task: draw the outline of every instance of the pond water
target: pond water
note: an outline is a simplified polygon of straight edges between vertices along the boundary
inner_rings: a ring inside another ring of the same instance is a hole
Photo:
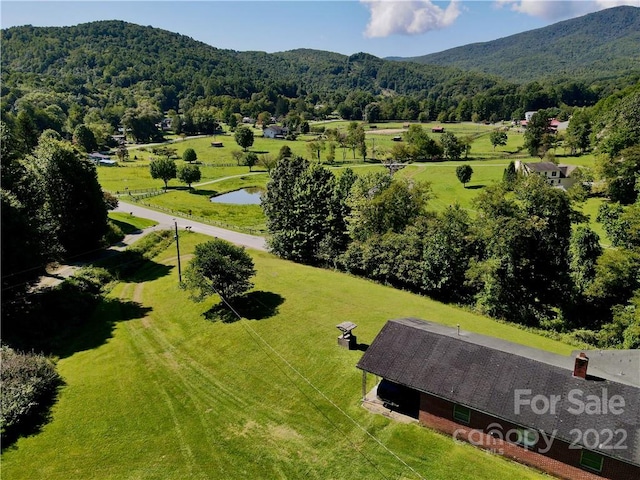
[[[221,203],[243,205],[259,205],[261,201],[261,194],[262,190],[257,188],[247,188],[216,196],[210,198],[210,201],[214,203]]]

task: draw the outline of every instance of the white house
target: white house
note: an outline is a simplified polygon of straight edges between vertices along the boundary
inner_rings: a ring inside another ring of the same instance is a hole
[[[564,189],[570,188],[575,182],[575,178],[571,177],[572,172],[578,167],[574,165],[556,164],[549,162],[537,162],[523,163],[517,160],[515,169],[525,175],[533,174],[534,173],[545,177],[548,183],[553,186]]]
[[[109,156],[102,154],[98,152],[93,152],[88,154],[89,160],[93,161],[96,165],[107,166],[116,166],[118,161],[112,160]]]
[[[265,138],[280,139],[284,139],[288,133],[288,128],[275,125],[270,125],[263,130],[263,135]]]

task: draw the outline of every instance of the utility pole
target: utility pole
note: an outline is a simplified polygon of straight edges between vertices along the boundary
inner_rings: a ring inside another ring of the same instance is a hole
[[[182,285],[181,272],[181,262],[180,258],[179,239],[177,222],[174,218],[175,232],[175,236],[177,252],[178,273],[179,279],[179,285]]]

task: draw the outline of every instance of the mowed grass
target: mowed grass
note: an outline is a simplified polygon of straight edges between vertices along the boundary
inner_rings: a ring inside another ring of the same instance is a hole
[[[354,367],[363,353],[338,348],[336,324],[349,319],[359,325],[356,331],[360,343],[370,343],[388,319],[412,315],[568,355],[572,347],[472,313],[336,272],[294,264],[261,252],[251,252],[257,268],[253,298],[265,305],[236,323],[210,322],[203,315],[218,299],[195,305],[177,285],[175,249],[172,245],[130,283],[121,283],[111,292],[111,301],[96,312],[99,319],[115,321],[112,336],[91,348],[59,360],[59,369],[65,381],[50,421],[39,434],[21,439],[2,455],[3,477],[14,479],[115,479],[218,478],[222,479],[275,478],[342,479],[360,478],[449,479],[546,478],[532,470],[414,424],[401,424],[361,408],[361,372]],[[204,237],[181,233],[181,247],[185,258]],[[136,316],[124,302],[138,302]],[[375,379],[369,376],[368,389],[373,387]],[[369,434],[386,446],[382,448]]]
[[[267,188],[268,174],[258,164],[251,173],[246,166],[219,166],[236,163],[230,153],[240,150],[231,133],[176,141],[170,145],[177,149],[179,157],[186,148],[195,148],[201,165],[202,180],[194,185],[194,192],[187,192],[185,185],[174,179],[169,181],[170,193],[144,200],[147,205],[171,210],[175,214],[191,214],[225,225],[230,229],[264,231],[265,219],[259,207],[239,205],[210,205],[208,197],[247,187]],[[501,181],[504,170],[511,161],[516,159],[526,162],[538,162],[539,157],[525,157],[523,133],[516,128],[509,129],[507,145],[494,148],[490,143],[489,133],[503,125],[488,125],[465,122],[442,125],[460,138],[468,135],[474,138],[468,159],[452,162],[413,164],[400,171],[397,175],[430,182],[434,196],[427,207],[438,211],[457,203],[474,213],[473,200],[485,187]],[[131,158],[138,157],[136,161],[126,162],[119,168],[98,167],[99,181],[105,190],[121,193],[138,189],[163,188],[163,181],[151,179],[148,160],[152,155],[150,147],[131,150]],[[295,142],[262,138],[260,129],[253,129],[256,135],[255,142],[250,150],[262,154],[267,153],[276,156],[283,145],[288,145],[294,154],[309,158],[307,142],[314,139],[315,135],[302,135]],[[387,151],[396,143],[391,140],[397,133],[381,133],[386,129],[403,129],[405,122],[376,123],[376,130],[365,123],[366,139],[370,157],[375,149],[378,153]],[[558,162],[593,167],[596,161],[595,155],[567,156],[561,147],[555,152]],[[595,221],[598,206],[602,200],[590,199],[581,207],[590,217],[590,226],[607,242],[602,226]],[[357,174],[379,170],[384,167],[374,164],[341,165],[344,150],[337,148],[335,154],[338,168],[352,167]],[[455,176],[455,167],[467,163],[475,170],[465,189]],[[316,122],[330,128],[346,129],[350,121]],[[430,129],[440,124],[432,122],[422,125],[433,138],[438,138],[439,134],[430,133]],[[223,142],[224,148],[210,147],[214,139]],[[353,152],[347,148],[344,152],[348,161],[353,160]],[[321,153],[322,162],[326,159],[327,149]]]
[[[108,216],[111,221],[120,227],[124,234],[130,234],[158,224],[158,222],[140,217],[133,216],[127,213],[121,212],[109,212]]]
[[[177,213],[199,217],[215,222],[219,225],[238,230],[250,230],[256,234],[264,234],[266,230],[264,214],[260,205],[243,205],[212,203],[209,198],[219,192],[213,190],[197,189],[192,192],[184,191],[170,191],[164,194],[145,199],[143,205],[154,207],[158,207],[162,210],[170,210]]]
[[[466,209],[473,210],[473,200],[484,187],[501,182],[504,170],[508,164],[502,163],[487,164],[467,162],[473,169],[473,174],[470,182],[464,187],[456,177],[456,167],[465,163],[463,162],[446,162],[430,164],[411,165],[399,171],[398,175],[421,181],[430,182],[434,197],[428,203],[428,208],[432,210],[441,210],[457,203]]]

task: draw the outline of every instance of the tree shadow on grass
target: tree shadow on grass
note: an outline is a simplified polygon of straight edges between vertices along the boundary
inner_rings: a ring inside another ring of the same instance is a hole
[[[112,336],[118,322],[144,318],[152,309],[135,301],[104,297],[100,293],[100,287],[90,283],[77,280],[64,282],[56,287],[29,294],[29,302],[22,303],[7,315],[3,309],[3,342],[18,350],[39,352],[45,355],[66,358],[77,352],[93,349],[102,345]],[[1,431],[2,451],[13,447],[18,438],[38,434],[51,417],[51,406],[55,403],[59,390],[64,384],[60,381],[55,387],[38,398],[37,403],[32,410],[18,422]],[[168,274],[172,267],[159,264],[138,255],[122,255],[115,264],[110,265],[121,278],[125,276],[137,282],[149,281]],[[123,267],[122,261],[133,261]],[[117,261],[114,256],[109,262]]]
[[[66,325],[61,333],[50,339],[46,339],[41,345],[41,351],[47,355],[65,358],[79,351],[92,349],[101,345],[112,336],[115,325],[119,322],[142,318],[150,312],[151,308],[143,306],[136,302],[109,298],[99,301],[94,313],[86,322],[76,326]],[[41,395],[28,413],[21,418],[18,422],[3,430],[1,435],[2,447],[2,452],[12,447],[19,438],[36,435],[41,432],[42,428],[51,420],[51,408],[57,399],[60,388],[64,386],[64,382],[60,380],[55,387]]]
[[[139,228],[127,222],[115,219],[110,219],[110,222],[119,227],[122,232],[126,235],[136,233],[140,233],[141,231]]]
[[[252,291],[230,302],[233,309],[237,312],[244,318],[252,320],[261,320],[269,318],[277,314],[279,306],[284,302],[284,298],[277,294],[271,292],[257,291]],[[221,302],[214,306],[204,314],[205,318],[210,321],[219,321],[223,323],[232,323],[238,320],[237,316],[225,303]]]
[[[478,184],[480,185],[474,185],[468,186],[465,188],[472,190],[485,188],[486,185],[482,184]]]
[[[8,450],[15,448],[15,443],[19,438],[31,436],[39,434],[44,426],[51,420],[51,407],[56,401],[60,388],[64,386],[64,382],[61,381],[54,389],[38,399],[38,405],[32,407],[32,411],[21,419],[20,422],[2,430],[0,438],[1,442],[0,452],[3,453]]]
[[[220,192],[216,190],[202,189],[194,189],[191,193],[194,195],[205,196],[210,197],[215,196],[220,194]]]
[[[49,350],[50,354],[63,358],[70,356],[77,352],[94,349],[104,344],[108,339],[112,338],[115,327],[120,322],[144,318],[152,311],[152,307],[147,307],[137,302],[108,298],[101,301],[93,315],[86,323],[51,342]]]
[[[117,323],[145,317],[152,309],[134,301],[106,297],[101,294],[101,284],[86,281],[70,279],[55,287],[41,290],[28,295],[24,301],[20,301],[3,313],[3,340],[10,346],[23,351],[34,351],[62,358],[67,357],[77,352],[95,348],[103,344],[110,338]],[[95,263],[109,269],[114,277],[138,283],[154,280],[168,274],[173,267],[159,264],[136,255],[123,255],[110,257],[107,262],[102,261]]]

